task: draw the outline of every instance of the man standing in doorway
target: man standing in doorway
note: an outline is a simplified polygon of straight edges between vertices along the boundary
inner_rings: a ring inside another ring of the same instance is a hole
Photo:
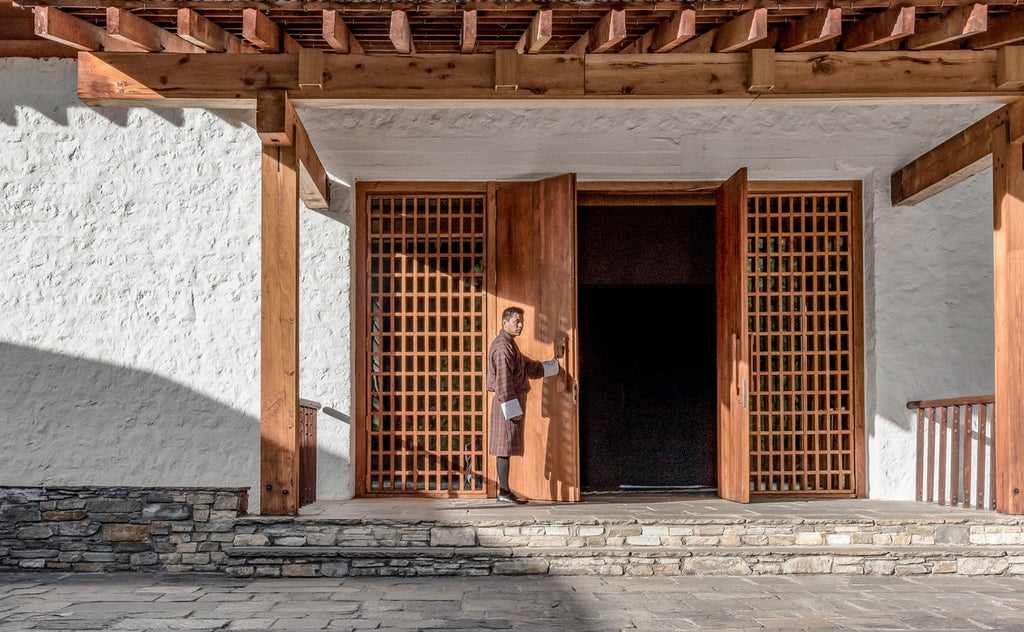
[[[497,503],[526,504],[526,500],[516,497],[509,488],[509,456],[522,456],[524,451],[523,427],[527,393],[530,389],[529,380],[556,375],[559,370],[558,358],[564,351],[564,345],[557,353],[555,358],[542,362],[528,358],[521,353],[514,339],[522,333],[524,322],[524,309],[513,306],[503,310],[501,329],[489,347],[486,383],[487,390],[496,393],[492,401],[489,446],[489,453],[496,456],[496,467],[499,486]]]

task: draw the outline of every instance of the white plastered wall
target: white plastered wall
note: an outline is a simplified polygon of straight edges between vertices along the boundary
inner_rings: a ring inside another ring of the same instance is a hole
[[[259,141],[238,112],[88,108],[76,100],[74,61],[0,59],[0,255],[6,273],[0,281],[0,439],[8,457],[0,461],[0,484],[249,485],[257,495],[259,430]],[[645,108],[303,111],[302,116],[335,181],[333,219],[302,209],[301,396],[321,402],[318,488],[322,499],[351,495],[349,252],[352,194],[344,185],[360,180],[495,180],[535,178],[572,171],[582,180],[721,179],[745,165],[752,179],[855,179],[864,181],[865,248],[866,422],[869,492],[875,498],[911,498],[913,491],[913,436],[906,400],[987,392],[992,390],[991,183],[986,172],[916,207],[890,208],[888,184],[891,171],[995,108],[987,105]]]
[[[244,112],[90,108],[77,101],[75,62],[68,60],[0,59],[0,341],[0,485],[195,485],[251,487],[250,508],[259,508],[260,171],[261,145]],[[301,212],[300,396],[323,404],[336,414],[321,413],[319,461],[328,472],[318,483],[323,498],[344,498],[352,487],[349,453],[349,228],[344,222],[302,208]]]

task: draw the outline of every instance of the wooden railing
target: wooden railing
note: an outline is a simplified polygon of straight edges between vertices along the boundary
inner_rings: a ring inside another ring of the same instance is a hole
[[[916,496],[918,501],[982,509],[996,509],[992,483],[995,477],[994,447],[994,395],[984,395],[908,402],[907,407],[917,411],[917,475]]]
[[[309,400],[299,399],[299,507],[309,504],[316,500],[317,449],[317,417],[320,404]]]

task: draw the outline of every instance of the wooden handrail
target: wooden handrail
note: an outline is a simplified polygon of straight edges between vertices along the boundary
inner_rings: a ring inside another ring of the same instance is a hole
[[[916,497],[918,501],[983,509],[994,508],[993,484],[995,480],[994,442],[996,438],[994,430],[995,398],[993,394],[915,401],[907,402],[907,409],[916,410],[916,446],[917,450]]]
[[[934,407],[953,406],[975,404],[995,404],[995,394],[986,394],[988,395],[967,396],[963,397],[913,401],[907,402],[907,409],[913,409]]]

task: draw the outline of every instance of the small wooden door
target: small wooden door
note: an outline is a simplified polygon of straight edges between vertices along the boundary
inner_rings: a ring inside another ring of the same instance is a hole
[[[747,258],[747,233],[746,218],[747,196],[747,170],[743,167],[718,188],[716,198],[716,270],[718,442],[718,489],[720,497],[746,504],[750,499],[749,427],[749,365],[746,274]]]
[[[557,348],[567,342],[566,353],[561,362],[565,370],[557,376],[532,381],[525,411],[525,455],[511,458],[510,486],[514,492],[531,499],[579,501],[578,421],[575,378],[578,374],[576,300],[576,181],[574,173],[532,182],[499,184],[495,192],[495,286],[496,298],[489,328],[493,335],[500,327],[500,314],[507,306],[521,306],[525,312],[525,327],[517,342],[523,354],[537,360],[549,360]]]

